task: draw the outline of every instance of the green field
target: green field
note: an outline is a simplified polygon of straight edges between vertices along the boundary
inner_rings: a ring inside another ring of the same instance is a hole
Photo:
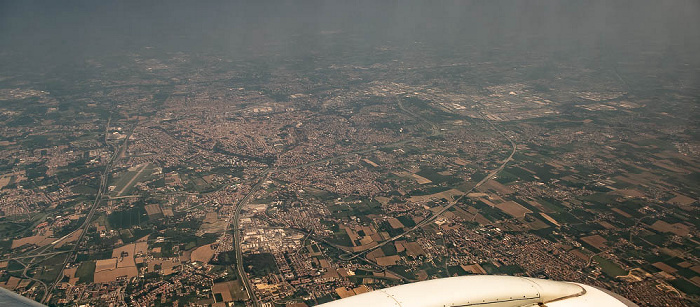
[[[94,273],[96,265],[95,261],[84,261],[78,268],[75,274],[75,276],[79,278],[79,282],[82,283],[93,283]]]
[[[139,225],[143,222],[148,221],[148,216],[147,218],[146,212],[143,206],[136,206],[120,211],[115,211],[108,215],[107,218],[110,228],[115,229],[128,228],[137,225]]]
[[[614,278],[614,277],[627,275],[628,272],[623,269],[619,266],[613,262],[607,259],[603,258],[599,256],[594,256],[592,260],[596,261],[606,275]]]
[[[247,272],[251,273],[252,276],[259,277],[263,277],[271,273],[277,273],[277,267],[274,256],[268,253],[262,253],[260,254],[249,254],[243,255],[243,263],[246,268]]]

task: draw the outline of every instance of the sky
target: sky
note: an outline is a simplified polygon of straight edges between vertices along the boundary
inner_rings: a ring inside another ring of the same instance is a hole
[[[306,1],[0,1],[0,63],[14,67],[20,65],[44,67],[59,62],[82,61],[88,58],[125,54],[151,47],[167,52],[219,54],[232,59],[271,55],[286,57],[297,57],[312,54],[332,57],[347,52],[363,55],[379,48],[393,48],[406,55],[455,57],[467,54],[496,54],[500,57],[527,58],[531,56],[582,57],[612,61],[651,56],[650,65],[662,66],[670,60],[675,65],[700,66],[700,0],[651,1],[647,0],[471,1],[395,1]]]

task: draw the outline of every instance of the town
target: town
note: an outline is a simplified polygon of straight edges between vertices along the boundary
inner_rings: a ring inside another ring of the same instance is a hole
[[[37,81],[2,80],[0,98],[0,286],[51,306],[87,305],[106,306],[310,306],[399,284],[442,277],[478,274],[526,276],[585,283],[616,292],[643,306],[688,306],[700,299],[700,259],[698,255],[700,145],[697,136],[696,108],[698,93],[663,79],[626,80],[625,71],[597,70],[559,63],[553,75],[537,70],[537,57],[529,63],[420,58],[408,62],[384,61],[343,65],[322,58],[311,68],[287,59],[266,66],[225,60],[214,54],[165,53],[157,56],[133,53],[118,60],[134,73],[126,78],[108,69],[113,63],[92,59],[85,69],[101,71],[99,79],[80,76],[39,87]]]

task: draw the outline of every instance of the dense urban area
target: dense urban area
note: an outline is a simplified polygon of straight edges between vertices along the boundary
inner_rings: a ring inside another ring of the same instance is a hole
[[[646,58],[664,58],[663,52],[606,63],[606,59],[579,57],[512,57],[502,50],[486,54],[471,50],[439,55],[419,41],[408,46],[382,45],[362,55],[342,50],[323,50],[302,57],[265,53],[238,60],[215,52],[172,52],[149,46],[127,54],[86,58],[80,63],[48,73],[0,74],[0,286],[49,306],[311,306],[390,286],[436,278],[476,274],[513,275],[579,282],[611,290],[642,306],[690,306],[700,299],[699,208],[700,190],[699,87],[669,73],[669,67],[639,70]],[[674,75],[698,76],[697,66],[673,62]],[[346,38],[331,32],[323,33],[329,40]]]

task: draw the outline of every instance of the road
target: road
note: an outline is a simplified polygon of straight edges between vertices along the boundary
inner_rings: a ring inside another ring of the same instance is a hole
[[[73,248],[68,253],[58,273],[56,280],[49,286],[47,293],[52,293],[53,291],[63,278],[63,273],[68,263],[74,258],[79,247],[86,234],[93,217],[99,205],[106,193],[107,187],[107,182],[115,161],[120,155],[120,153],[126,150],[128,140],[136,127],[136,125],[134,125],[121,145],[117,147],[107,163],[104,170],[101,175],[99,188],[95,198],[83,224],[77,229],[82,229],[81,234],[75,242]],[[42,301],[42,303],[46,303],[46,301],[50,296],[46,295]]]
[[[258,190],[262,184],[268,177],[271,173],[302,168],[310,166],[317,165],[359,154],[371,152],[381,148],[389,148],[408,143],[414,140],[403,140],[379,146],[375,146],[350,152],[345,154],[317,160],[306,163],[293,166],[269,168],[262,172],[259,179],[246,196],[237,203],[231,214],[227,218],[226,227],[220,238],[222,241],[227,232],[229,225],[233,224],[234,239],[233,246],[236,255],[237,273],[249,296],[252,299],[255,306],[259,305],[247,275],[245,272],[242,260],[242,251],[240,247],[241,237],[241,232],[239,228],[240,214],[241,209]],[[321,238],[314,238],[332,246],[339,248]]]
[[[238,275],[249,297],[255,306],[259,306],[255,291],[253,291],[251,284],[243,266],[242,255],[242,251],[240,247],[241,237],[241,232],[239,228],[240,214],[242,208],[258,190],[267,178],[269,174],[269,170],[266,170],[261,176],[261,177],[251,189],[249,193],[237,203],[233,213],[227,219],[226,228],[222,234],[222,238],[227,232],[228,228],[232,220],[233,226],[233,249],[235,250],[236,262],[236,267]]]
[[[50,296],[48,291],[47,290],[48,288],[46,284],[42,281],[38,279],[28,276],[27,272],[34,261],[34,259],[30,259],[32,260],[27,264],[19,260],[14,260],[17,262],[25,268],[22,271],[22,276],[27,279],[35,281],[43,287],[44,291],[42,298],[42,301],[48,297]]]
[[[222,241],[227,232],[229,225],[233,224],[233,249],[235,250],[237,269],[237,274],[248,294],[255,306],[259,305],[247,275],[245,272],[242,259],[242,251],[240,247],[241,237],[241,232],[239,228],[240,216],[240,212],[242,208],[259,189],[271,173],[276,172],[301,168],[326,163],[335,160],[340,159],[354,155],[370,152],[381,148],[392,147],[410,142],[412,140],[403,140],[380,146],[382,147],[372,146],[369,148],[363,149],[332,157],[313,161],[303,164],[293,166],[273,168],[269,168],[262,172],[261,177],[251,189],[247,195],[236,204],[234,209],[227,219],[226,227],[220,238]]]
[[[54,252],[50,252],[42,253],[27,255],[11,257],[0,260],[1,261],[6,261],[23,259],[34,258],[45,256],[49,256],[61,254],[65,253],[69,253],[71,251],[58,251]]]
[[[346,154],[341,155],[318,160],[298,165],[285,167],[269,168],[262,173],[261,177],[251,190],[242,200],[238,202],[232,214],[227,219],[227,226],[226,230],[228,230],[228,225],[233,224],[234,234],[234,239],[233,246],[236,256],[237,272],[250,298],[252,299],[255,306],[259,305],[244,268],[242,260],[242,251],[240,247],[241,237],[240,239],[241,232],[239,228],[240,212],[242,208],[250,198],[260,187],[264,181],[271,173],[276,172],[301,168],[317,165],[358,154],[371,152],[380,148],[388,148],[393,147],[411,142],[417,139],[405,140],[379,146],[372,146],[368,148],[350,152]],[[370,249],[357,253],[347,257],[341,257],[345,260],[353,260],[374,250],[403,237],[412,232],[432,222],[459,202],[464,197],[469,193],[491,179],[504,169],[508,162],[511,161],[517,150],[516,144],[502,131],[485,116],[482,117],[511,144],[512,150],[509,156],[505,159],[499,167],[493,170],[473,187],[464,194],[430,217],[418,223],[413,227],[407,230],[403,233],[393,237]],[[399,98],[395,97],[399,109],[410,116],[429,125],[431,131],[429,135],[424,137],[440,135],[441,132],[437,125],[417,114],[407,109]],[[335,248],[345,251],[347,251],[341,247],[331,243],[322,238],[308,234],[313,238]],[[377,268],[385,269],[372,261],[364,257],[360,259]],[[403,279],[409,280],[399,274],[393,273]],[[222,233],[222,239],[226,232]]]
[[[486,117],[482,115],[482,116],[491,126],[495,130],[502,136],[507,139],[511,146],[511,154],[501,163],[499,167],[493,170],[486,176],[470,189],[456,199],[452,201],[446,206],[436,213],[418,223],[413,227],[400,234],[393,237],[383,242],[372,248],[353,254],[345,256],[341,256],[342,259],[347,260],[351,260],[355,259],[387,244],[399,239],[416,230],[434,221],[440,216],[454,206],[461,200],[474,190],[491,179],[504,169],[508,162],[510,162],[517,151],[517,147],[510,137],[509,137]],[[433,124],[429,122],[435,131],[438,128]],[[413,117],[418,115],[410,113]],[[405,110],[402,106],[401,110]]]
[[[245,271],[242,259],[240,220],[240,212],[250,199],[259,189],[271,173],[302,168],[321,164],[359,154],[368,153],[376,150],[380,148],[389,148],[408,143],[420,138],[408,139],[378,146],[372,146],[340,155],[313,161],[293,166],[281,167],[271,167],[266,169],[260,174],[260,178],[256,182],[246,196],[236,203],[235,208],[226,219],[226,226],[219,240],[222,242],[228,231],[230,225],[233,225],[233,248],[235,253],[237,268],[237,274],[250,298],[255,306],[259,305],[255,292]],[[386,244],[392,242],[425,225],[433,221],[457,203],[469,191],[437,213],[403,233],[392,238],[371,249],[355,254],[347,259],[354,259]],[[441,133],[436,124],[409,110],[404,106],[401,100],[396,97],[394,98],[400,110],[412,117],[427,124],[430,127],[431,133],[425,137],[441,135]],[[494,176],[504,168],[507,162],[511,160],[516,151],[516,146],[504,133],[489,121],[488,121],[499,133],[507,138],[512,145],[513,149],[509,157],[496,169],[474,186],[470,191],[483,184]],[[328,245],[341,250],[347,251],[341,247],[331,243],[322,238],[307,234],[311,237]],[[384,269],[372,261],[363,257],[362,260],[379,269]]]

